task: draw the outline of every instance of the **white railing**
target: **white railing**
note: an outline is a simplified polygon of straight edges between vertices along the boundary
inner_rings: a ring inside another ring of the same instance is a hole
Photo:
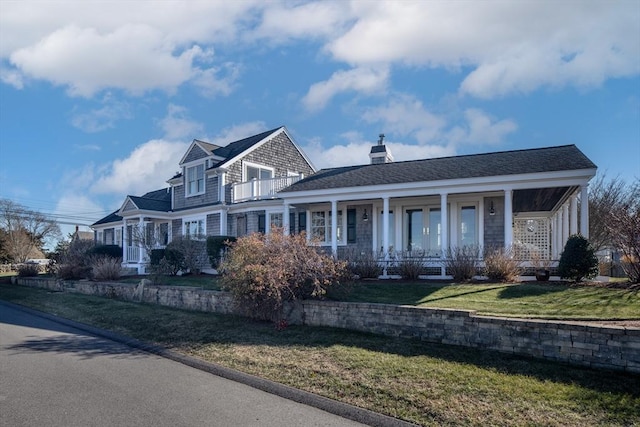
[[[287,187],[300,180],[302,176],[287,176],[268,179],[255,179],[240,183],[233,184],[233,203],[236,203],[251,200],[258,200],[271,198],[275,197],[277,192]]]
[[[126,248],[126,261],[129,262],[137,262],[139,261],[140,249],[138,246],[130,246]]]

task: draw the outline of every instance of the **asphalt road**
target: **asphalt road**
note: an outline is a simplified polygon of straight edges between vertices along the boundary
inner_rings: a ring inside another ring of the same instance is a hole
[[[303,404],[297,403],[197,369],[108,340],[96,337],[76,329],[0,304],[0,426],[83,426],[173,426],[356,426],[360,424]]]

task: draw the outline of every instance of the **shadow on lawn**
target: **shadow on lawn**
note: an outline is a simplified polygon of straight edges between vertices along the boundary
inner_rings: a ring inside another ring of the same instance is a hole
[[[503,299],[508,299],[528,297],[535,297],[565,291],[569,288],[567,285],[534,284],[533,284],[520,284],[516,285],[507,286],[498,294],[498,298]]]

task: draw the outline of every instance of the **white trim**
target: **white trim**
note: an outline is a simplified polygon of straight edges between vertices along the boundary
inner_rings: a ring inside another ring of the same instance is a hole
[[[242,163],[242,178],[241,182],[247,182],[251,180],[247,176],[247,167],[255,168],[259,170],[267,170],[271,172],[271,178],[275,178],[275,168],[273,167],[264,165],[250,161],[242,160],[241,165]],[[263,179],[259,176],[257,180]]]
[[[281,192],[277,194],[281,198],[290,200],[292,204],[299,203],[315,203],[325,201],[332,198],[337,198],[341,200],[356,200],[379,199],[381,193],[393,194],[393,197],[409,197],[414,196],[437,195],[443,192],[451,193],[469,193],[501,191],[508,187],[513,190],[585,185],[595,174],[596,169],[584,169],[575,171],[565,171],[484,177],[446,180],[411,182],[354,187],[348,187],[290,192]]]

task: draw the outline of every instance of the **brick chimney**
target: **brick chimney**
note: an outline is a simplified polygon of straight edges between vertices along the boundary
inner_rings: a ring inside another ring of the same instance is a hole
[[[389,163],[393,162],[393,157],[390,151],[383,142],[385,135],[381,133],[378,140],[377,145],[372,146],[369,156],[371,160],[371,164],[380,164]]]

